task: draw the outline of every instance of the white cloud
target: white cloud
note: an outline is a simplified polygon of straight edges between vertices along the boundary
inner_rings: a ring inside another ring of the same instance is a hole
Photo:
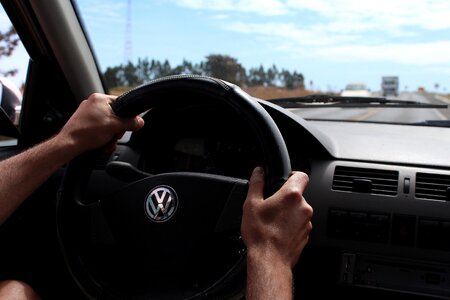
[[[450,64],[450,41],[437,41],[426,43],[391,44],[371,45],[348,45],[327,47],[323,47],[315,49],[315,53],[320,56],[327,58],[331,58],[343,61],[355,61],[359,60],[379,62],[383,62],[402,63],[410,65],[422,66],[441,65]]]
[[[228,11],[241,12],[254,13],[265,16],[276,15],[280,15],[285,14],[289,12],[287,7],[282,1],[278,0],[178,0],[176,1],[180,6],[188,7],[194,9],[198,9],[220,11]]]
[[[303,27],[290,23],[281,23],[277,22],[263,23],[230,22],[223,25],[226,29],[240,33],[255,34],[267,38],[277,40],[278,45],[290,43],[294,46],[322,46],[333,45],[337,43],[349,42],[350,41],[355,40],[355,37],[345,34],[331,34],[322,27]]]
[[[229,19],[230,16],[226,14],[215,14],[217,15],[213,15],[212,18],[218,20],[224,20]]]
[[[110,1],[88,0],[77,0],[78,6],[81,10],[81,14],[85,21],[88,22],[92,26],[99,26],[108,25],[112,23],[124,23],[126,18],[127,9],[125,1],[117,3],[111,3]]]
[[[450,28],[450,1],[442,0],[383,0],[371,1],[349,0],[287,0],[285,4],[289,10],[308,11],[327,18],[330,22],[354,24],[353,29],[358,30],[360,26],[384,29],[399,29],[403,27],[415,26],[424,29],[434,30]]]
[[[178,5],[198,10],[211,10],[223,12],[240,12],[253,13],[264,16],[271,16],[301,14],[312,14],[319,17],[316,25],[326,26],[330,32],[363,32],[367,30],[375,30],[391,36],[409,36],[414,34],[409,30],[416,28],[428,30],[441,30],[450,29],[450,1],[444,0],[382,0],[372,1],[350,0],[175,0]]]
[[[361,60],[366,61],[399,63],[418,66],[437,65],[445,65],[450,64],[450,41],[443,40],[427,42],[405,43],[375,43],[359,40],[359,36],[347,34],[334,34],[326,30],[323,26],[319,26],[310,28],[302,28],[290,23],[273,23],[251,24],[239,22],[227,23],[226,28],[233,31],[250,34],[255,34],[270,40],[271,44],[279,50],[295,56],[314,56],[335,61],[356,61]]]
[[[392,62],[415,65],[443,65],[450,64],[450,43],[442,35],[442,31],[450,29],[450,0],[383,0],[371,1],[349,0],[226,0],[177,0],[177,4],[194,9],[213,10],[218,13],[243,12],[256,14],[265,18],[250,22],[237,18],[232,23],[228,20],[221,23],[223,29],[251,35],[255,38],[269,41],[273,47],[281,51],[294,54],[310,55],[336,61],[359,60],[381,62]],[[271,16],[288,15],[290,21],[281,22]],[[440,37],[429,37],[435,31],[439,31]],[[428,35],[424,38],[418,35],[424,33]],[[297,16],[299,21],[293,21]]]

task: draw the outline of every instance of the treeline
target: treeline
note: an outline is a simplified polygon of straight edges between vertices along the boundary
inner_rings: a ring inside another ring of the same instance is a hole
[[[145,58],[139,59],[135,65],[131,62],[113,67],[108,67],[103,74],[106,85],[110,88],[125,86],[131,87],[136,86],[160,77],[179,74],[191,74],[211,76],[225,80],[236,84],[240,86],[273,86],[284,87],[288,89],[300,88],[304,88],[304,76],[296,71],[292,72],[284,69],[280,70],[274,65],[266,69],[262,65],[256,68],[251,68],[247,71],[235,58],[225,55],[218,55],[214,54],[207,56],[205,61],[193,64],[192,62],[185,60],[179,65],[172,67],[168,60],[161,62],[157,60]]]

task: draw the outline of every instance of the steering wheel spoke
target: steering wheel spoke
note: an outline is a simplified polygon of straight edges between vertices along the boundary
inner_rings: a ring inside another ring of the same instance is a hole
[[[152,245],[160,239],[166,241],[170,240],[181,241],[188,234],[191,239],[198,239],[216,232],[224,232],[228,230],[239,230],[238,225],[240,221],[242,205],[245,198],[248,181],[230,177],[199,173],[184,172],[160,174],[148,177],[132,183],[111,195],[100,200],[100,206],[118,240],[136,245]]]

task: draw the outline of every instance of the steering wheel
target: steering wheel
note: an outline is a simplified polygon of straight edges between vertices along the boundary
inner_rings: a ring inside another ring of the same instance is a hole
[[[109,195],[93,196],[88,192],[92,187],[92,180],[101,171],[93,170],[97,154],[93,152],[79,156],[68,164],[57,202],[57,232],[63,256],[72,277],[88,298],[113,299],[199,299],[214,297],[220,300],[242,295],[245,288],[245,249],[239,234],[242,214],[242,206],[248,190],[248,180],[221,175],[190,172],[174,172],[148,175],[129,166],[121,168],[119,162],[113,162],[114,172],[125,172],[122,177],[129,177],[130,181],[113,187]],[[235,85],[212,77],[185,75],[177,75],[156,80],[138,87],[118,97],[112,107],[118,117],[132,117],[163,105],[171,105],[175,100],[190,101],[197,99],[207,99],[208,103],[226,106],[249,125],[259,144],[264,162],[266,177],[266,197],[277,190],[287,179],[291,172],[289,155],[281,133],[270,116],[258,102]]]

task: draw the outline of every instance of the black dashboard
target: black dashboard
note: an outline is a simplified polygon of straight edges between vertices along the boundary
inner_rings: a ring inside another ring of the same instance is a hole
[[[305,143],[320,144],[315,146],[316,151],[309,156],[311,170],[309,185],[304,196],[314,209],[313,228],[308,248],[302,256],[297,276],[297,282],[312,299],[322,292],[326,295],[331,292],[350,298],[360,298],[371,299],[388,296],[404,299],[450,298],[450,159],[447,152],[450,147],[450,129],[418,126],[327,121],[305,121],[293,114],[285,113],[289,117],[298,120],[298,130],[288,132]]]
[[[400,299],[429,299],[450,297],[450,159],[447,152],[450,147],[450,129],[444,128],[329,121],[307,121],[290,112],[265,101],[260,101],[278,125],[288,148],[292,169],[309,173],[310,182],[304,196],[314,209],[313,228],[309,242],[295,271],[298,298],[315,298],[323,292],[324,297],[331,292],[352,299],[364,298],[369,299],[394,295]],[[200,103],[196,105],[154,108],[144,116],[148,126],[132,135],[129,146],[140,154],[136,164],[141,170],[153,174],[175,171],[201,172],[248,178],[252,169],[262,161],[262,150],[247,123],[234,112],[224,107]]]
[[[181,106],[176,109],[172,107],[157,107],[148,112],[144,117],[147,124],[152,124],[138,132],[134,133],[130,142],[141,155],[138,168],[151,174],[178,171],[198,172],[230,176],[240,178],[248,178],[255,166],[263,164],[263,157],[262,148],[253,131],[243,118],[227,107],[218,105],[199,104],[194,106]],[[309,172],[310,168],[309,162],[310,148],[302,146],[302,139],[298,140],[294,135],[290,134],[285,137],[291,156],[291,163],[293,169]],[[295,123],[285,125],[293,130],[295,130]],[[286,127],[286,132],[292,130]]]

